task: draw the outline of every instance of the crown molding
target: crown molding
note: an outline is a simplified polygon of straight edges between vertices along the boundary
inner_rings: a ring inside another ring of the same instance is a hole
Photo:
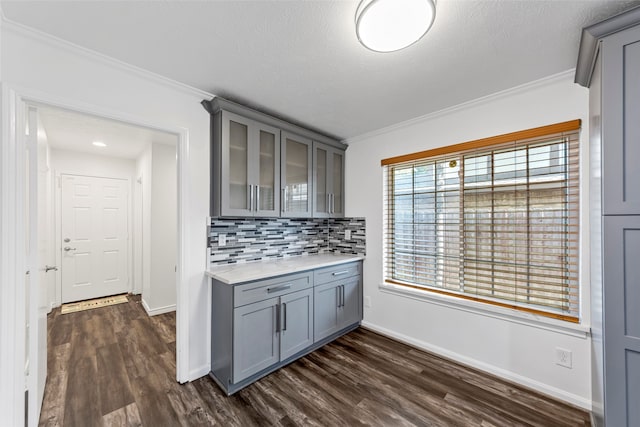
[[[348,145],[357,142],[412,126],[418,124],[432,120],[439,117],[450,115],[463,110],[479,106],[540,87],[548,85],[555,82],[572,78],[576,69],[571,69],[527,83],[466,102],[421,116],[411,119],[343,140],[342,142]]]
[[[583,28],[580,43],[575,78],[575,82],[585,87],[589,88],[599,48],[599,43],[603,38],[633,26],[640,24],[640,6],[638,6],[597,23]]]
[[[189,94],[205,99],[211,99],[217,95],[193,87],[153,72],[116,59],[112,57],[78,45],[63,39],[25,25],[16,22],[6,18],[0,8],[0,16],[3,31],[10,31],[23,36],[31,38],[56,48],[62,49],[102,64],[157,83],[166,86],[184,93]]]

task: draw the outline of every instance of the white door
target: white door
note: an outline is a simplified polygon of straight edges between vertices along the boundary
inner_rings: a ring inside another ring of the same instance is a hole
[[[36,108],[29,106],[27,115],[28,125],[28,133],[26,139],[26,189],[25,206],[27,239],[25,243],[28,269],[25,292],[27,313],[26,320],[26,361],[25,365],[26,387],[28,391],[27,414],[27,426],[34,426],[38,425],[43,398],[47,371],[47,315],[48,307],[46,271],[45,267],[47,243],[45,228],[43,223],[46,219],[46,204],[42,196],[46,193],[47,182],[45,169],[46,159],[38,155],[38,117]]]
[[[129,291],[127,254],[128,226],[127,180],[70,175],[62,175],[61,238],[60,247],[62,251],[61,263],[62,303],[89,299],[123,293]]]

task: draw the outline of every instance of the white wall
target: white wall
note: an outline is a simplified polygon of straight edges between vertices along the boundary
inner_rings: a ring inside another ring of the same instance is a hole
[[[115,178],[120,179],[132,180],[135,174],[136,164],[135,160],[103,156],[102,155],[77,152],[52,148],[51,151],[51,164],[56,176],[64,173],[97,177]]]
[[[53,245],[58,248],[61,246],[60,240],[64,237],[60,235],[61,213],[61,201],[60,176],[64,174],[79,175],[95,177],[113,178],[127,180],[128,186],[128,208],[127,226],[130,237],[133,231],[132,220],[132,184],[134,180],[136,165],[134,160],[103,156],[52,148],[51,153],[51,168],[55,178],[54,191],[55,207],[53,217],[53,223],[57,231],[54,236]],[[57,306],[61,304],[61,269],[56,274],[56,280],[54,284],[53,292],[49,293],[51,306]],[[130,238],[127,247],[127,268],[130,290],[132,290],[132,281],[134,266],[132,254],[133,248],[133,242]],[[58,257],[58,266],[62,263]]]
[[[176,150],[174,146],[162,144],[150,144],[138,161],[138,176],[142,176],[142,239],[143,281],[142,301],[145,309],[149,315],[160,314],[175,310],[176,298],[176,277],[175,268],[177,255],[176,251],[177,237],[177,199]]]
[[[582,200],[581,267],[580,276],[583,331],[589,326],[589,252],[588,243],[588,90],[573,84],[573,71],[551,78],[409,122],[381,131],[350,140],[346,158],[346,215],[367,217],[367,257],[364,263],[364,295],[371,298],[371,307],[364,310],[364,321],[367,326],[419,346],[519,382],[525,385],[589,409],[590,405],[590,340],[585,332],[561,326],[564,322],[538,320],[532,315],[529,320],[511,315],[509,309],[493,316],[479,310],[482,304],[472,302],[454,307],[443,298],[426,301],[411,295],[401,295],[382,290],[382,218],[383,200],[381,159],[390,157],[575,119],[582,119],[581,144],[581,194]],[[571,350],[573,354],[573,369],[557,366],[554,359],[556,347]]]
[[[4,82],[25,95],[62,105],[84,106],[105,116],[150,126],[177,133],[184,132],[188,141],[187,168],[182,172],[188,189],[182,207],[184,215],[182,219],[185,247],[181,257],[184,261],[181,286],[188,291],[188,300],[183,303],[188,315],[188,325],[182,324],[178,314],[178,329],[187,332],[181,338],[189,343],[185,369],[189,380],[200,377],[209,372],[209,286],[204,274],[206,259],[206,220],[209,210],[209,116],[199,102],[208,95],[136,70],[100,56],[5,21],[2,25],[1,44],[2,60],[0,72]]]

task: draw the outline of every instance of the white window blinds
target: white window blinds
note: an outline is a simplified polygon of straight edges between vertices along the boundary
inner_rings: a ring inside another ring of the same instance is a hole
[[[571,321],[577,321],[579,312],[578,263],[579,120],[500,137],[453,146],[450,152],[440,148],[433,156],[426,152],[383,161],[385,169],[385,279],[389,282],[535,312]],[[516,139],[523,134],[528,139]]]

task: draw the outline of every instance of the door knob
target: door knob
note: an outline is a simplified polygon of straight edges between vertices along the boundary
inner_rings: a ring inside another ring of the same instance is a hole
[[[65,238],[64,241],[66,243],[70,242],[70,238]]]
[[[63,248],[65,252],[66,251],[67,252],[72,250],[76,250],[76,248],[72,248],[68,246],[67,246]]]
[[[58,271],[58,270],[57,266],[51,266],[45,265],[45,273],[51,270]]]

